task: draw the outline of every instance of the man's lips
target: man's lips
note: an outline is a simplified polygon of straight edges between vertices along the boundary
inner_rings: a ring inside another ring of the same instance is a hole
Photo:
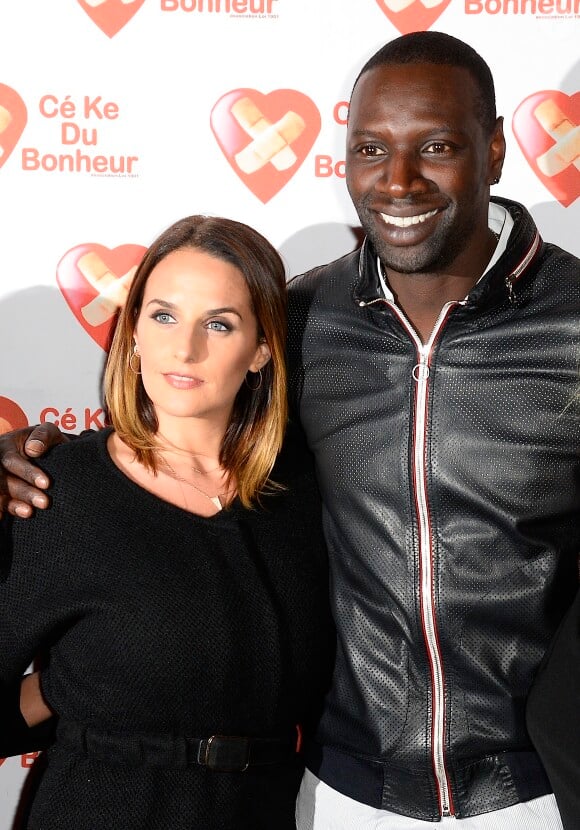
[[[399,216],[381,212],[380,215],[385,223],[400,228],[405,228],[416,225],[422,224],[439,212],[437,209],[436,209],[425,212],[407,216]]]

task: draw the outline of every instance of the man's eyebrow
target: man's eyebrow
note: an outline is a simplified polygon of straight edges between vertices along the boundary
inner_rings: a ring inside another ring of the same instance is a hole
[[[428,124],[417,131],[424,132],[429,132],[452,133],[463,132],[463,127],[446,123],[440,124]],[[350,135],[360,137],[365,137],[370,140],[376,138],[380,139],[384,129],[380,126],[363,127],[352,129]],[[392,131],[394,135],[397,131]]]

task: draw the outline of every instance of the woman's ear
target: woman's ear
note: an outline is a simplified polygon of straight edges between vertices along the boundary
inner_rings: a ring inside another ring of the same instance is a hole
[[[249,371],[257,372],[266,365],[271,358],[271,351],[265,340],[259,343],[253,362],[249,367]]]

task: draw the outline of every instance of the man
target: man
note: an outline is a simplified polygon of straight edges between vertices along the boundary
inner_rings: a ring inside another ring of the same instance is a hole
[[[325,530],[330,551],[332,600],[338,632],[336,669],[314,744],[306,748],[307,770],[296,813],[299,830],[417,828],[461,819],[461,830],[561,828],[550,785],[526,733],[524,701],[547,645],[575,591],[580,540],[580,466],[575,441],[577,373],[580,341],[580,263],[574,257],[540,240],[529,213],[516,202],[489,198],[489,189],[501,176],[505,144],[489,67],[469,46],[440,32],[408,34],[386,45],[363,67],[353,90],[347,136],[347,185],[367,236],[362,249],[291,282],[289,357],[292,402],[315,456],[325,510]],[[29,500],[30,491],[11,483],[14,495]]]

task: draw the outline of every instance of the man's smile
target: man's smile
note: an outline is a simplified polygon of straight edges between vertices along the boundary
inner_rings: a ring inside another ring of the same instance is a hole
[[[398,227],[406,227],[423,223],[428,219],[436,215],[438,211],[436,210],[431,210],[425,213],[408,216],[396,216],[384,213],[379,213],[385,223],[397,226]]]

